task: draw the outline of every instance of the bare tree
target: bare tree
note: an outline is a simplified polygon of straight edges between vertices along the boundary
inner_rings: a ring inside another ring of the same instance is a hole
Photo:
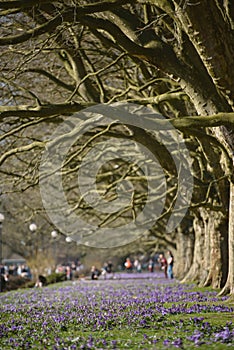
[[[120,128],[112,127],[105,131],[105,137],[113,136],[134,139],[148,147],[157,156],[168,175],[167,183],[173,194],[170,200],[168,195],[164,212],[157,224],[147,235],[164,240],[169,244],[178,246],[178,259],[183,257],[188,241],[187,231],[193,217],[193,238],[189,241],[193,246],[193,260],[187,259],[191,265],[186,271],[185,279],[197,280],[203,285],[224,286],[222,293],[234,293],[233,206],[233,126],[234,122],[233,103],[234,86],[233,55],[234,48],[233,31],[233,6],[230,2],[204,1],[200,3],[193,1],[129,1],[123,0],[95,2],[91,1],[34,1],[1,1],[1,35],[0,39],[2,102],[0,109],[1,131],[0,138],[3,151],[0,161],[4,181],[11,176],[13,183],[24,190],[38,183],[39,157],[49,138],[49,134],[61,123],[68,119],[70,114],[99,103],[110,104],[117,101],[131,102],[150,107],[155,111],[163,114],[168,120],[155,122],[158,129],[165,127],[165,122],[170,123],[182,133],[193,158],[194,192],[188,221],[178,228],[178,235],[165,236],[163,228],[170,212],[171,204],[178,194],[173,188],[174,168],[171,164],[170,155],[164,152],[154,133],[146,128],[138,128],[131,125]],[[93,146],[92,139],[96,134],[102,139],[104,130],[100,128],[85,136],[82,141],[88,148]],[[70,169],[80,146],[84,156],[88,150],[77,144],[65,171],[72,179],[73,175]],[[123,164],[121,172],[115,174],[115,182],[124,172],[126,177],[141,177],[141,173],[136,169],[135,175]],[[99,173],[101,184],[100,191],[108,187],[105,175],[113,171],[110,165]],[[144,181],[137,184],[138,194],[138,211],[144,203],[144,198],[140,200],[140,194],[146,186]],[[79,211],[87,213],[86,207],[80,201]],[[109,186],[109,198],[113,198],[113,187]],[[69,186],[71,202],[74,193]],[[130,206],[128,214],[135,215]]]

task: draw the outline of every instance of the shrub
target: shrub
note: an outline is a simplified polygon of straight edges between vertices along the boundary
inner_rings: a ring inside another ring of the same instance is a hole
[[[50,284],[61,282],[65,281],[66,279],[66,274],[64,273],[57,273],[55,272],[51,274],[46,277],[47,283],[47,285]]]
[[[25,287],[26,284],[30,282],[30,279],[25,277],[19,276],[14,276],[10,275],[7,282],[6,281],[5,287],[3,291],[7,291],[14,290]]]
[[[21,288],[31,288],[35,287],[35,280],[31,280],[27,278],[20,276],[9,276],[9,278],[6,282],[2,280],[1,286],[2,292],[14,290]],[[46,285],[52,284],[65,281],[66,279],[66,274],[64,273],[53,273],[50,275],[46,276]]]

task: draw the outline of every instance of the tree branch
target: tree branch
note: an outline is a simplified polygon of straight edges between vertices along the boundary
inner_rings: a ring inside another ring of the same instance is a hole
[[[40,123],[49,121],[54,119],[58,117],[55,116],[49,116],[51,117],[47,117],[36,119],[38,118],[33,118],[33,120],[27,121],[25,122],[27,123],[23,123],[8,131],[0,135],[0,141],[1,141],[6,138],[19,132],[22,130]]]
[[[22,34],[18,35],[9,36],[0,38],[0,46],[8,45],[12,45],[24,42],[34,37],[44,34],[49,30],[53,30],[62,23],[64,19],[65,13],[62,12],[56,16],[51,20],[35,28],[29,30]]]
[[[129,102],[133,102],[141,104],[158,104],[162,102],[170,101],[176,99],[178,100],[189,99],[187,95],[182,91],[176,91],[171,92],[168,92],[161,94],[157,96],[142,98],[129,98],[125,101]]]
[[[174,119],[170,120],[171,124],[176,128],[181,129],[198,128],[205,127],[216,127],[224,125],[227,126],[234,126],[234,112],[227,113],[223,112],[220,112],[220,113],[212,115],[198,116],[188,116],[181,118]]]
[[[31,72],[32,73],[37,73],[44,76],[48,78],[56,84],[61,87],[67,90],[72,91],[74,90],[74,85],[64,83],[63,81],[55,77],[55,76],[48,72],[43,69],[35,68],[29,68],[31,69],[27,69],[21,72],[20,74]]]
[[[28,0],[26,1],[22,0],[16,1],[12,0],[14,1],[0,1],[0,8],[3,9],[14,9],[18,8],[20,9],[29,8],[33,6],[39,5],[42,4],[49,3],[52,1],[46,0]]]
[[[109,1],[104,1],[93,3],[94,4],[79,5],[79,10],[80,8],[83,13],[91,13],[103,11],[111,9],[117,6],[120,6],[126,4],[136,2],[133,0],[107,0]],[[28,1],[23,0],[19,1],[15,0],[11,1],[0,1],[0,8],[5,9],[13,9],[18,8],[22,9],[29,8],[39,5],[53,2],[54,1],[46,0],[26,0]]]
[[[0,121],[2,121],[5,117],[12,116],[16,116],[24,118],[25,117],[47,117],[55,115],[68,115],[72,114],[92,105],[94,104],[90,103],[73,103],[72,101],[72,103],[44,105],[37,106],[33,107],[27,105],[13,106],[0,106]]]
[[[12,149],[11,149],[3,154],[0,158],[0,165],[2,165],[5,160],[9,157],[15,154],[17,154],[23,152],[29,151],[34,148],[41,148],[45,147],[45,142],[44,142],[35,141],[30,144],[23,146]]]
[[[106,11],[118,6],[129,3],[136,2],[133,0],[118,0],[114,1],[98,2],[97,3],[79,6],[77,10],[71,7],[70,8],[66,7],[53,18],[47,22],[35,28],[29,30],[22,34],[18,35],[9,36],[0,38],[0,46],[17,44],[24,42],[33,37],[35,37],[45,33],[50,30],[54,30],[61,24],[66,21],[70,22],[74,22],[74,17],[79,18],[83,16],[91,13],[100,12]],[[39,1],[31,1],[31,6],[28,5],[29,1],[16,1],[0,2],[0,8],[6,9],[18,7],[23,8],[28,8],[39,3],[43,3],[43,0]],[[47,4],[50,1],[46,1]]]
[[[170,125],[180,130],[185,130],[190,132],[190,128],[218,127],[223,125],[231,127],[234,125],[234,112],[227,113],[225,112],[221,112],[213,115],[195,116],[187,116],[180,118],[165,119],[149,118],[145,118],[151,123],[153,122],[158,128],[165,129],[170,129]],[[44,105],[32,107],[26,105],[16,106],[0,106],[0,121],[9,116],[32,117],[43,117],[57,115],[69,115],[84,109],[86,108],[97,104],[92,103],[75,103],[71,103]]]

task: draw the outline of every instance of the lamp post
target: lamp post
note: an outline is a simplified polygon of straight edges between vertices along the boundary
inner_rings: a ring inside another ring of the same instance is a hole
[[[57,242],[58,232],[55,230],[54,229],[51,233],[51,236],[53,240],[53,255],[55,263],[55,268],[56,270],[57,258]]]
[[[36,232],[37,228],[37,225],[35,223],[31,223],[29,226],[29,230],[30,230],[32,234]],[[37,245],[36,243],[36,248],[34,244],[32,244],[33,251],[32,254],[36,254],[37,255]]]
[[[0,264],[2,264],[2,225],[5,218],[3,214],[1,212],[0,215]]]
[[[5,218],[3,214],[1,212],[0,215],[0,269],[1,267],[0,276],[0,293],[2,290],[2,277],[3,279],[2,272],[3,272],[2,269],[2,225]]]
[[[67,236],[65,239],[66,243],[70,244],[73,240],[70,236]],[[69,263],[70,255],[70,250],[68,245],[67,254],[67,259]]]

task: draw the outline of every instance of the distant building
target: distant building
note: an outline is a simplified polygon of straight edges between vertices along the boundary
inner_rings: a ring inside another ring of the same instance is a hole
[[[13,258],[9,259],[3,259],[2,262],[3,265],[8,266],[17,265],[15,266],[22,265],[26,264],[26,260],[23,258]]]

